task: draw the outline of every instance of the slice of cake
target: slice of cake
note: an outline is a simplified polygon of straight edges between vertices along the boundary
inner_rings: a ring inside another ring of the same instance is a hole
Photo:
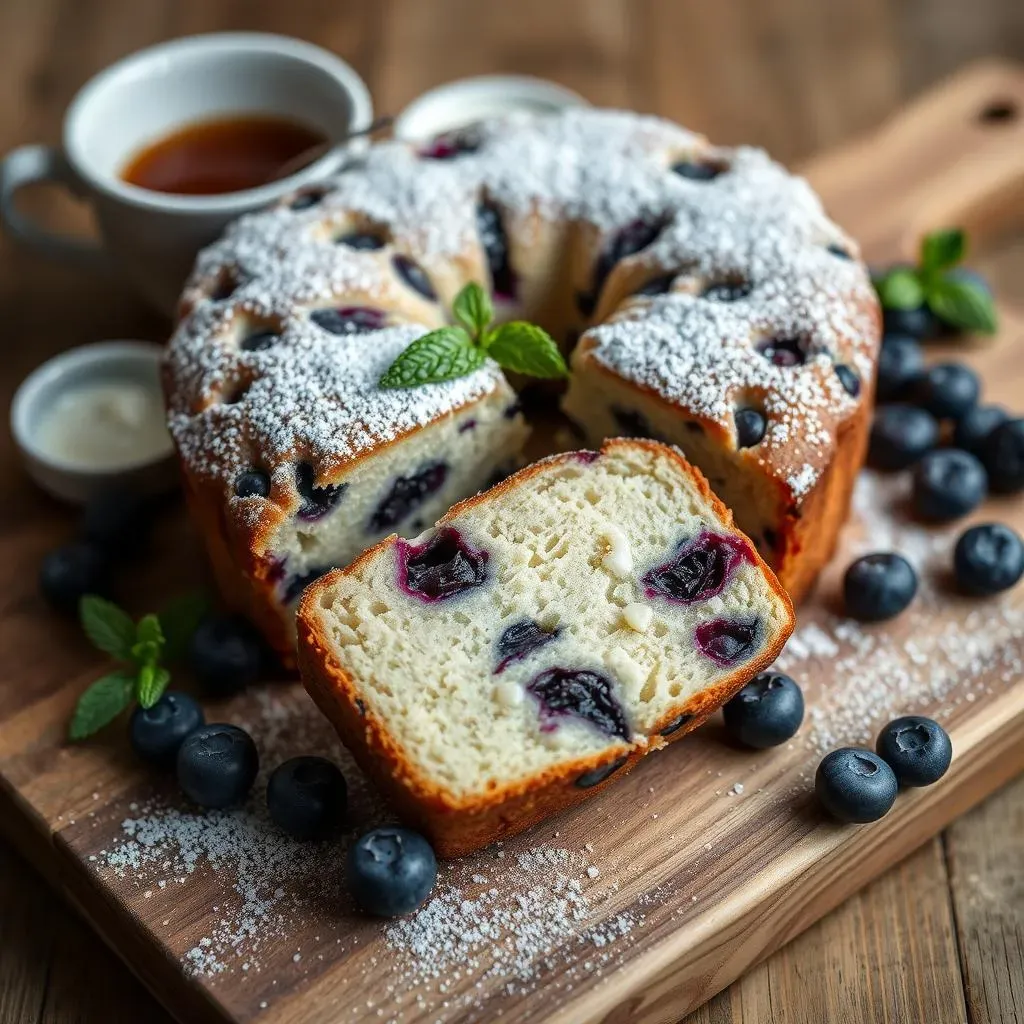
[[[596,452],[573,452],[543,460],[451,510],[433,529],[412,540],[387,537],[346,569],[332,572],[308,588],[298,609],[299,661],[306,687],[363,767],[444,855],[462,855],[530,825],[556,810],[582,799],[644,755],[693,729],[777,656],[793,628],[793,604],[701,475],[676,450],[655,442],[618,439]]]

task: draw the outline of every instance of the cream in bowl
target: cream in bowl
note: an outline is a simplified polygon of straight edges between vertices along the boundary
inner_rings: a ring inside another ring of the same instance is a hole
[[[110,341],[72,349],[43,364],[24,381],[11,404],[11,428],[31,477],[45,490],[59,499],[83,503],[101,491],[117,488],[149,494],[170,488],[175,482],[172,441],[167,431],[160,380],[161,346],[137,341]]]

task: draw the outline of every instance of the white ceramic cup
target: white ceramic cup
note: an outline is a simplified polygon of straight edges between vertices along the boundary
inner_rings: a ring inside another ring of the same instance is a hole
[[[228,222],[336,169],[348,149],[366,144],[364,138],[331,147],[320,158],[287,177],[256,188],[218,195],[183,195],[154,192],[125,182],[119,177],[126,163],[141,149],[183,125],[220,116],[257,113],[291,117],[319,131],[335,144],[370,125],[373,105],[364,82],[348,64],[327,51],[300,40],[262,33],[221,33],[178,39],[132,54],[98,74],[80,90],[64,115],[62,146],[26,145],[9,152],[0,164],[0,216],[6,229],[19,241],[45,255],[82,267],[119,272],[163,311],[172,312],[197,250],[218,236]],[[45,230],[16,207],[15,196],[20,188],[38,182],[56,182],[92,205],[99,231],[98,241],[83,240]]]

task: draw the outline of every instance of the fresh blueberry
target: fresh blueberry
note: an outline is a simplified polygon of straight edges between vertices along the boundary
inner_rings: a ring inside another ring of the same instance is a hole
[[[980,394],[980,381],[976,373],[967,366],[957,363],[940,363],[927,368],[915,384],[913,391],[914,401],[940,419],[959,419],[975,406]]]
[[[815,789],[820,802],[833,817],[846,823],[866,823],[880,819],[891,809],[898,791],[897,779],[891,767],[873,752],[865,748],[848,747],[832,751],[822,759],[816,772]]]
[[[737,567],[745,560],[749,561],[751,556],[748,546],[738,539],[703,530],[695,537],[682,543],[671,561],[650,570],[641,578],[646,598],[663,597],[676,602],[687,604],[708,600],[721,592]]]
[[[166,691],[155,704],[148,708],[137,706],[131,717],[129,731],[131,746],[140,758],[162,768],[174,767],[179,748],[187,736],[206,722],[201,706],[189,695],[175,691]]]
[[[527,686],[527,691],[540,703],[542,731],[550,731],[557,727],[557,718],[570,717],[583,720],[605,735],[627,741],[632,733],[624,710],[615,695],[613,682],[596,671],[555,667],[540,673]]]
[[[97,547],[114,561],[128,559],[140,552],[149,536],[153,525],[153,504],[137,493],[122,489],[101,491],[91,498],[84,509],[79,532],[80,539]]]
[[[951,441],[955,447],[963,449],[980,456],[987,438],[996,427],[1007,421],[1009,415],[1002,407],[995,405],[976,405],[957,421]]]
[[[270,476],[265,472],[256,468],[242,472],[235,480],[235,494],[239,497],[266,497],[270,494],[271,486]]]
[[[316,521],[330,512],[340,499],[347,488],[347,484],[335,484],[315,485],[315,469],[310,463],[302,462],[295,466],[295,485],[301,500],[297,514],[300,519],[309,522]]]
[[[188,659],[194,674],[205,690],[220,697],[238,692],[258,680],[263,666],[263,647],[258,633],[248,621],[238,616],[209,616],[202,621],[191,637],[188,650]]]
[[[339,236],[334,240],[339,244],[357,251],[375,251],[381,249],[385,244],[385,239],[376,233],[354,231]]]
[[[350,335],[368,333],[382,329],[387,324],[387,316],[382,310],[372,307],[328,307],[315,309],[310,314],[311,321],[324,330],[335,335]]]
[[[723,618],[717,618],[697,626],[694,637],[697,648],[706,656],[721,666],[729,666],[747,659],[757,647],[761,633],[759,619],[738,620]]]
[[[884,403],[905,397],[923,372],[925,367],[923,350],[915,338],[905,334],[887,334],[883,339],[878,359],[876,393],[877,400]]]
[[[989,476],[989,480],[993,491],[1000,494],[1015,494],[1024,489],[1024,417],[1009,420],[995,428],[985,440],[982,446],[981,455]]]
[[[859,558],[847,568],[844,578],[844,597],[847,614],[861,621],[868,622],[882,621],[893,618],[907,608],[916,594],[918,584],[917,573],[906,559],[894,553],[874,553]]]
[[[959,537],[954,552],[954,573],[959,586],[967,593],[984,596],[995,594],[1013,587],[1024,574],[1024,543],[1014,529],[999,523],[987,523],[971,527]]]
[[[731,302],[738,301],[748,296],[752,290],[752,286],[748,282],[736,280],[727,280],[708,285],[700,294],[701,298],[712,301],[725,302]]]
[[[734,418],[736,427],[737,443],[738,448],[747,448],[756,446],[763,440],[767,427],[767,420],[763,412],[757,409],[747,407],[736,410]]]
[[[861,381],[855,370],[847,364],[837,363],[834,368],[841,385],[846,392],[852,397],[856,397],[860,394],[861,386]]]
[[[625,755],[583,773],[576,779],[575,786],[584,789],[591,788],[603,782],[625,765],[629,759],[629,755]]]
[[[876,410],[871,429],[868,462],[873,468],[886,471],[903,470],[914,464],[939,443],[940,431],[938,421],[927,411],[916,406],[898,403],[880,407]]]
[[[496,298],[506,301],[514,300],[517,293],[517,278],[511,267],[507,234],[504,227],[501,211],[496,205],[490,202],[483,202],[477,206],[476,216],[478,233],[486,256],[491,276],[492,289]]]
[[[769,671],[760,673],[723,706],[724,724],[729,735],[742,745],[756,749],[764,749],[782,744],[791,738],[799,728],[804,716],[804,701],[801,689],[791,677],[780,672]]]
[[[407,518],[443,486],[448,476],[448,465],[439,461],[430,463],[410,475],[396,478],[391,487],[372,514],[369,524],[370,531],[377,532],[394,527]]]
[[[964,516],[981,504],[987,493],[986,470],[976,456],[962,450],[950,448],[935,450],[926,454],[918,463],[913,474],[913,505],[917,514],[925,519],[938,522],[950,521]]]
[[[270,817],[283,831],[300,840],[315,840],[327,838],[339,828],[345,816],[347,805],[347,785],[341,772],[330,760],[315,756],[299,756],[286,761],[275,769],[268,780],[266,796]]]
[[[178,783],[186,796],[201,807],[216,809],[228,807],[242,802],[250,790],[258,772],[259,761],[257,749],[250,735],[245,730],[233,725],[220,723],[201,726],[190,733],[181,744],[176,759]]]
[[[470,588],[481,585],[487,578],[488,552],[470,548],[457,530],[447,527],[440,530],[424,545],[414,546],[403,540],[398,540],[399,570],[399,583],[406,592],[429,602],[450,598]]]
[[[894,720],[886,725],[879,734],[876,744],[876,753],[887,763],[894,773],[899,785],[907,787],[923,787],[938,781],[947,771],[951,762],[953,750],[950,738],[946,731],[934,720],[921,716],[906,716]]]
[[[779,367],[792,367],[804,364],[808,356],[808,344],[805,339],[797,338],[779,337],[764,340],[757,345],[757,351],[772,364]]]
[[[671,170],[677,175],[693,181],[705,182],[713,180],[727,169],[724,165],[718,162],[681,160],[672,165]]]
[[[375,829],[361,836],[350,848],[347,855],[346,872],[349,890],[364,910],[381,917],[394,917],[410,913],[423,904],[434,887],[437,874],[437,861],[431,845],[419,834],[401,827],[387,826]]]
[[[896,309],[883,309],[883,329],[885,334],[904,334],[919,340],[933,339],[942,333],[942,324],[925,304],[915,308],[906,310]]]
[[[39,576],[40,587],[44,597],[55,609],[68,614],[77,614],[80,599],[87,594],[105,595],[109,592],[110,564],[106,555],[94,544],[83,542],[73,542],[58,547],[46,555],[41,564]]]
[[[399,277],[412,289],[430,301],[437,301],[437,294],[426,272],[415,261],[404,255],[400,254],[395,256],[392,262],[395,270]]]
[[[495,674],[500,674],[513,662],[521,660],[533,651],[555,639],[562,632],[558,627],[548,630],[532,619],[527,618],[514,623],[507,627],[498,639],[495,650],[496,660]]]

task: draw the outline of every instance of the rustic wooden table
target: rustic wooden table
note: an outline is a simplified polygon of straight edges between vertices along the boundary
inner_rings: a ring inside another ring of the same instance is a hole
[[[0,8],[0,151],[24,141],[56,141],[62,110],[78,86],[95,71],[126,52],[170,36],[235,27],[301,35],[337,51],[365,75],[380,112],[396,111],[418,92],[446,79],[482,72],[522,71],[560,80],[598,103],[657,111],[728,143],[743,141],[764,145],[785,162],[794,162],[875,124],[912,94],[971,58],[995,53],[1024,60],[1024,5],[1012,0],[869,0],[847,3],[809,0],[519,0],[509,5],[466,0],[251,0],[245,4],[214,0],[4,0]],[[920,1020],[930,1006],[929,1024],[1024,1022],[1024,778],[988,801],[692,1015],[690,1022],[906,1022]],[[8,848],[0,844],[0,1024],[162,1022],[167,1017],[99,941]],[[114,282],[93,281],[21,254],[6,240],[0,242],[0,306],[7,342],[0,372],[0,402],[6,404],[17,382],[50,351],[103,337],[161,337],[167,328]],[[1022,295],[1024,245],[1011,241],[983,261],[1004,295]],[[30,201],[53,221],[87,224],[79,209],[43,194]],[[0,504],[0,553],[4,546],[4,506]],[[4,685],[16,685],[16,671],[7,671]]]

